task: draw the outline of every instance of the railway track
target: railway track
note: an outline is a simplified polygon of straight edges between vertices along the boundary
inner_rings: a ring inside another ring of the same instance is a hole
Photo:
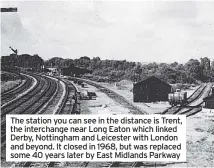
[[[19,95],[25,91],[31,86],[33,82],[33,78],[25,74],[23,74],[22,77],[24,79],[21,79],[25,81],[17,87],[14,88],[8,91],[1,94],[1,105],[3,105],[7,102],[15,98]]]
[[[66,94],[64,98],[64,100],[58,111],[58,114],[72,114],[72,110],[73,106],[72,106],[74,102],[73,96],[74,96],[76,91],[77,91],[75,87],[70,81],[63,79],[61,80],[65,83],[66,87]]]
[[[210,89],[211,91],[212,84],[208,84],[208,86],[207,84],[204,90],[203,88],[203,91],[197,99],[190,103],[188,104],[190,105],[183,108],[176,113],[177,114],[186,115],[188,117],[193,115],[201,111],[202,109],[201,105],[203,104],[203,98],[208,96],[210,93]]]
[[[113,163],[106,162],[100,165],[100,163],[96,163],[90,162],[84,167],[92,167],[95,165],[99,165],[99,167],[139,167],[143,166],[148,167],[165,166],[168,164],[166,163],[155,163],[157,162],[152,163],[138,162],[111,162]],[[205,90],[209,90],[210,89],[212,85],[202,85],[188,98],[188,102],[184,105],[187,106],[198,99],[202,96]],[[201,109],[200,105],[204,102],[202,102],[196,107],[190,107],[190,108],[185,110],[182,114],[186,114],[187,118],[188,117],[197,113],[202,110]],[[183,106],[181,107],[177,107],[176,109],[172,108],[169,109],[174,111],[173,112],[172,114],[176,114],[185,107],[183,107]],[[163,114],[165,114],[169,111],[167,111]],[[84,81],[84,82],[88,83],[85,81]]]
[[[88,80],[78,78],[74,78],[72,79],[77,79],[89,84],[90,85],[91,85],[99,89],[103,92],[108,96],[116,101],[123,106],[130,110],[130,113],[135,114],[148,114],[144,111],[143,111],[137,107],[133,105],[122,96],[111,90],[101,85],[100,85]]]
[[[72,98],[75,93],[76,89],[73,84],[66,80],[62,80],[64,79],[61,80],[65,83],[66,89],[65,95],[61,104],[61,105],[55,114],[71,114],[73,105],[71,107]],[[66,163],[64,162],[24,162],[25,163],[21,163],[21,165],[18,166],[20,167],[65,167],[62,165]]]
[[[38,76],[34,76],[37,80],[38,81],[35,87],[26,95],[24,95],[20,97],[14,101],[7,104],[1,108],[1,117],[3,120],[2,122],[4,122],[4,118],[5,118],[6,114],[15,113],[15,114],[19,112],[24,113],[22,112],[26,110],[35,102],[31,100],[35,98],[33,97],[40,92],[41,92],[42,89],[46,87],[47,83],[44,78],[39,78]],[[23,105],[25,105],[25,109],[23,106],[20,110],[20,107]]]
[[[6,119],[6,114],[33,114],[37,112],[42,106],[45,101],[50,97],[51,93],[53,93],[56,87],[56,84],[52,84],[54,83],[50,80],[46,78],[41,78],[37,76],[33,76],[37,78],[38,82],[35,88],[26,95],[25,95],[22,97],[21,97],[14,102],[12,102],[8,104],[1,109],[1,129],[2,127],[4,131]]]
[[[177,107],[177,109],[175,108],[176,109],[171,109],[171,112],[170,113],[168,112],[167,114],[179,114],[186,115],[188,117],[195,114],[200,111],[201,111],[202,107],[200,106],[203,104],[203,100],[201,100],[201,101],[197,103],[198,100],[202,99],[207,96],[208,96],[209,93],[212,86],[212,84],[208,84],[204,86],[203,86],[197,90],[192,95],[190,100],[183,106]]]
[[[111,162],[113,163],[109,166],[107,167],[139,167],[143,166],[148,167],[154,167],[161,166],[159,167],[165,166],[168,164],[166,163],[155,163],[157,162],[151,163],[153,162],[148,163],[142,162]],[[187,106],[201,97],[205,91],[205,95],[210,93],[210,90],[212,86],[212,84],[210,84],[203,86],[203,85],[198,88],[188,99],[188,102],[184,105]],[[197,106],[189,107],[179,107],[176,109],[174,109],[174,113],[171,114],[176,114],[180,111],[183,110],[181,114],[186,115],[186,117],[190,117],[190,116],[195,114],[201,111],[202,108],[200,106],[203,102],[202,100]],[[174,108],[170,108],[170,110],[172,109]],[[166,114],[168,113],[163,113]]]
[[[115,99],[116,99],[117,102],[130,109],[130,111],[134,114],[142,114],[142,112],[137,109],[127,101],[123,97],[112,91],[106,88],[94,83],[84,81],[87,83],[96,87],[108,95],[110,98]],[[76,89],[71,82],[70,82],[63,80],[66,83],[68,91],[69,94],[66,95],[61,107],[60,106],[60,111],[59,109],[58,114],[67,114],[71,112],[71,111],[67,109],[66,104],[67,103],[69,104],[70,102],[68,96],[69,95],[74,94]],[[61,167],[63,164],[63,162],[49,162],[45,163],[40,163],[46,167]],[[94,164],[95,163],[87,162],[76,162],[75,168],[76,167],[90,167],[90,164]],[[42,166],[37,163],[27,162],[22,166],[25,167],[35,167]],[[112,162],[108,163],[104,162],[106,163],[100,163],[103,165],[100,167],[111,167]],[[132,163],[130,164],[134,164],[136,163]],[[122,100],[119,100],[120,99]],[[135,112],[136,111],[138,112]],[[65,165],[65,162],[64,163]]]
[[[74,96],[76,91],[77,91],[75,86],[70,82],[67,80],[62,79],[62,80],[66,85],[66,94],[60,107],[57,113],[58,114],[72,114],[73,109],[72,100],[73,102],[72,98],[73,100],[73,94]],[[67,162],[48,162],[47,165],[47,167],[51,168],[52,167],[64,167],[67,165],[63,165]],[[82,167],[81,165],[80,167]]]
[[[157,162],[152,163],[136,162],[132,163],[126,162],[114,162],[108,167],[139,167],[144,166],[148,167],[165,166],[168,164],[166,163],[155,163]],[[207,86],[202,86],[197,89],[189,98],[188,101],[189,99],[188,103],[184,104],[187,106],[189,104],[190,104],[199,98],[203,93],[206,88],[208,91],[210,87],[211,89],[211,85],[205,85]],[[188,117],[197,113],[201,111],[201,107],[198,107],[204,102],[202,102],[196,107],[188,107],[190,108],[185,110],[180,114],[187,114],[186,116]],[[185,107],[178,107],[180,108],[176,109],[174,113],[171,114],[176,114]]]
[[[122,96],[111,90],[105,87],[95,83],[87,80],[81,79],[78,78],[78,80],[81,80],[88,84],[93,86],[99,89],[103,92],[107,94],[107,96],[108,96],[116,101],[120,104],[129,109],[132,114],[145,114],[147,113],[143,111],[134,106],[129,102]],[[135,167],[135,165],[139,163],[135,162],[123,162],[106,162],[102,163],[98,162],[83,162],[77,167],[118,167],[115,165],[120,165],[120,163],[122,167],[126,165],[126,167]],[[75,79],[77,79],[76,78],[72,78]],[[53,166],[52,164],[51,166]]]
[[[77,165],[74,167],[93,167],[95,164],[97,168],[98,167],[139,167],[144,166],[148,167],[165,166],[168,164],[164,163],[156,163],[134,162],[107,162],[101,163],[87,162],[83,162],[81,163],[74,163]],[[133,113],[133,110],[136,110],[134,106],[134,108],[129,106],[130,103],[128,102],[126,101],[124,104],[124,98],[116,93],[104,87],[89,81],[90,82],[83,81],[98,88],[105,93],[111,98],[116,100],[119,103],[125,106],[126,107],[131,108],[130,111],[134,114],[138,114],[139,112],[138,110],[137,113]],[[67,114],[71,111],[67,109],[66,108],[66,104],[70,102],[69,98],[70,94],[75,92],[75,91],[74,87],[70,84],[70,87],[68,82],[64,81],[66,83],[66,87],[67,93],[59,110],[57,113],[58,114]],[[36,162],[36,163],[29,162],[25,162],[21,167],[63,167],[67,166],[67,163],[65,162],[50,162],[40,163]],[[188,99],[189,100],[187,105],[199,98],[202,94],[204,90],[207,86],[202,86],[198,88]],[[121,98],[123,100],[117,100]],[[72,163],[73,165],[75,164],[73,163]]]
[[[8,104],[2,108],[1,118],[1,148],[3,149],[4,153],[3,152],[1,153],[5,155],[6,137],[6,114],[34,114],[38,112],[38,110],[42,108],[43,106],[56,91],[56,89],[57,85],[55,81],[50,79],[51,78],[44,77],[34,74],[31,75],[36,78],[38,82],[37,83],[35,87],[27,94],[21,97],[14,102]]]
[[[202,85],[197,89],[195,89],[197,90],[192,93],[194,94],[192,94],[188,97],[187,101],[183,106],[175,107],[171,107],[164,111],[162,114],[176,114],[182,109],[186,106],[187,106],[199,98],[203,93],[207,86],[208,85]]]
[[[38,111],[37,115],[38,114],[43,114],[43,113],[47,114],[51,114],[55,113],[54,110],[55,112],[58,108],[57,107],[58,102],[62,95],[63,90],[63,86],[62,88],[61,85],[59,81],[55,78],[48,76],[50,78],[56,81],[57,85],[55,89],[56,89],[55,93],[51,96],[49,100],[47,101],[46,102],[43,107],[42,110]]]

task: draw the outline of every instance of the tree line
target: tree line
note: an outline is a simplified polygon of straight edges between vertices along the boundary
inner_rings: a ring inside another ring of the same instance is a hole
[[[10,71],[11,70],[16,70],[18,68],[28,68],[32,70],[39,71],[41,71],[41,67],[44,65],[44,61],[38,54],[32,55],[26,54],[18,55],[14,54],[10,54],[10,56],[2,56],[1,59],[1,69],[4,70]]]
[[[41,70],[41,66],[50,67],[55,67],[59,69],[63,69],[67,68],[68,71],[70,69],[81,68],[85,69],[89,71],[85,71],[83,77],[88,78],[95,81],[114,82],[120,81],[126,79],[137,82],[146,78],[150,76],[156,76],[162,80],[172,84],[177,83],[196,83],[214,81],[214,60],[211,61],[208,57],[200,58],[200,60],[194,59],[190,59],[186,64],[180,64],[176,62],[168,64],[166,63],[152,63],[144,64],[137,62],[132,62],[124,60],[102,60],[98,57],[90,58],[86,56],[81,57],[78,59],[64,59],[59,57],[55,57],[45,61],[38,55],[32,55],[24,54],[16,56],[14,53],[9,56],[1,56],[1,66],[2,70],[13,67],[33,68],[37,70]],[[85,73],[89,72],[91,73]]]
[[[114,82],[121,81],[119,80],[127,79],[132,81],[137,82],[146,78],[150,76],[155,76],[167,82],[172,84],[177,83],[196,83],[214,81],[214,60],[212,61],[207,57],[201,58],[200,60],[194,59],[190,59],[186,64],[180,64],[176,62],[170,64],[164,63],[155,63],[155,62],[147,64],[142,64],[138,62],[132,62],[124,60],[102,60],[98,57],[90,58],[86,56],[76,59],[64,59],[57,57],[51,59],[45,62],[45,66],[56,66],[61,68],[64,67],[74,66],[76,67],[85,68],[93,72],[90,74],[84,74],[84,77],[97,81]]]

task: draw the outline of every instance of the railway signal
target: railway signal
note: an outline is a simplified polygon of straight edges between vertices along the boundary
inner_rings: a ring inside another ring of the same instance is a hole
[[[15,53],[17,57],[18,54],[18,50],[17,49],[13,49],[11,46],[9,47],[14,53],[14,55]]]

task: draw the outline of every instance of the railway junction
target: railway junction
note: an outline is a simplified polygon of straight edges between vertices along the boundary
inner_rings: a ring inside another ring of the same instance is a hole
[[[54,114],[58,115],[69,114],[112,114],[116,115],[125,114],[149,114],[150,112],[145,108],[140,107],[138,103],[133,102],[120,92],[111,88],[106,87],[104,84],[81,78],[72,77],[68,78],[61,76],[50,76],[50,74],[29,72],[24,71],[19,74],[23,80],[17,85],[2,93],[1,116],[1,125],[2,157],[2,163],[8,166],[19,167],[60,167],[64,166],[83,167],[92,167],[96,166],[107,167],[113,167],[117,166],[124,167],[139,167],[149,165],[146,163],[138,162],[134,163],[126,162],[112,162],[104,163],[80,162],[76,163],[66,162],[49,162],[41,163],[33,162],[9,163],[5,162],[6,129],[6,114]],[[197,87],[193,93],[187,97],[187,99],[184,104],[176,106],[167,106],[163,111],[162,108],[159,112],[163,117],[163,121],[167,123],[179,123],[179,120],[167,120],[164,116],[166,114],[178,114],[185,115],[192,120],[195,116],[203,114],[202,105],[204,102],[204,98],[212,95],[211,90],[213,83],[207,83]],[[50,120],[40,120],[39,118],[36,120],[29,120],[28,124],[37,124],[48,123]],[[123,123],[138,123],[147,124],[151,121],[141,121],[127,120],[124,118]],[[104,137],[100,137],[101,141],[109,140]],[[170,166],[172,163],[165,163],[164,166]],[[71,121],[74,125],[78,123],[78,121]],[[36,131],[32,129],[29,129],[29,132]],[[121,137],[116,137],[124,140],[121,133]],[[14,75],[11,71],[9,75]],[[168,90],[168,85],[165,86]],[[37,131],[42,132],[42,129]],[[157,163],[152,164],[157,166]],[[153,77],[152,80],[156,80]],[[161,99],[164,98],[160,96]]]

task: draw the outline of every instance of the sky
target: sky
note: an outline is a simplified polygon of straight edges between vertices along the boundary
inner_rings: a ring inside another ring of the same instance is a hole
[[[5,1],[1,3],[1,7],[18,7],[18,13],[1,13],[1,55],[7,55],[11,53],[9,46],[19,50],[19,54],[27,53],[32,54],[37,54],[44,59],[49,59],[53,57],[72,58],[70,59],[78,58],[82,56],[88,56],[91,58],[99,56],[102,59],[108,59],[123,60],[143,62],[164,62],[168,63],[173,62],[185,63],[190,59],[199,59],[202,57],[209,57],[212,61],[214,57],[214,1],[139,1],[116,1],[108,0],[96,1],[90,0],[84,1],[79,1]]]

